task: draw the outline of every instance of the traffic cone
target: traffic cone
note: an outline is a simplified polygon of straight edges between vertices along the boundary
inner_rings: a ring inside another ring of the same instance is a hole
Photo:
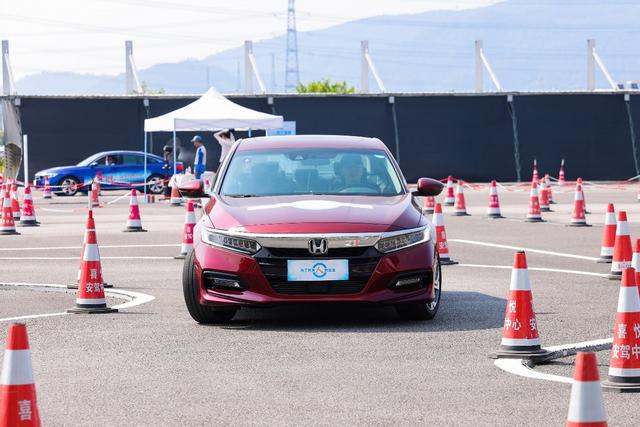
[[[495,180],[491,181],[489,196],[489,204],[487,210],[487,216],[494,219],[501,218],[505,218],[501,214],[501,212],[498,194],[497,188],[497,184]]]
[[[22,226],[39,226],[39,223],[36,219],[35,210],[31,193],[31,188],[30,184],[26,184],[26,186],[24,190],[22,211],[21,213],[19,225]]]
[[[444,205],[447,206],[454,206],[455,202],[455,199],[453,183],[453,177],[448,175],[446,189],[446,193],[444,201]]]
[[[31,361],[31,354],[26,325],[21,323],[13,323],[9,326],[0,379],[0,427],[36,427],[41,425],[40,417],[37,406],[36,394]]]
[[[94,181],[96,185],[97,195],[100,196],[102,195],[101,191],[102,171],[97,171],[95,177],[94,176]]]
[[[607,427],[606,414],[604,406],[602,391],[597,363],[596,353],[592,352],[578,352],[576,356],[574,373],[567,420],[567,427],[579,427],[584,426],[603,427]]]
[[[534,157],[533,165],[532,182],[534,182],[539,183],[539,175],[537,165],[537,161]]]
[[[561,161],[560,170],[559,170],[557,186],[564,186],[566,181],[565,182],[565,177],[564,166],[565,160],[564,157]]]
[[[183,239],[181,247],[181,254],[173,258],[176,259],[184,259],[193,248],[193,230],[196,223],[196,219],[194,209],[194,203],[190,199],[187,203],[187,209],[185,215]]]
[[[600,257],[597,261],[599,263],[610,263],[613,257],[616,229],[616,220],[614,206],[611,202],[607,207],[607,211],[605,215],[605,219],[603,231],[603,235],[601,248]]]
[[[44,181],[44,189],[42,194],[42,198],[45,199],[51,199],[52,197],[52,192],[48,176],[45,176]]]
[[[105,298],[101,267],[100,257],[93,218],[92,210],[89,210],[89,217],[87,227],[87,240],[83,247],[83,253],[81,263],[81,271],[77,294],[76,295],[76,307],[66,310],[70,313],[105,313],[118,311],[107,306]]]
[[[636,283],[639,287],[640,289],[640,239],[637,239],[633,250],[631,266],[635,271],[636,273]]]
[[[617,222],[613,256],[611,266],[611,272],[607,278],[618,281],[621,277],[624,269],[631,267],[632,253],[632,249],[627,219],[626,211],[619,211]]]
[[[89,193],[90,197],[90,200],[89,205],[91,208],[102,207],[100,204],[99,199],[97,186],[95,178],[91,184],[91,188]]]
[[[79,269],[78,270],[76,282],[67,285],[67,289],[78,289],[80,280],[81,278],[85,248],[89,240],[89,232],[96,233],[95,223],[92,210],[89,210],[89,215],[85,229],[82,247],[81,252]],[[103,288],[112,288],[114,285],[103,282]],[[100,272],[100,277],[102,277],[102,272]]]
[[[555,204],[555,202],[553,198],[553,193],[551,184],[551,180],[549,174],[545,174],[544,181],[545,187],[547,190],[549,202],[549,204]]]
[[[579,227],[583,227],[590,226],[586,221],[584,206],[584,195],[581,184],[577,183],[574,196],[574,206],[572,211],[572,215],[570,223],[568,226]]]
[[[530,195],[530,199],[527,216],[524,222],[545,222],[542,218],[540,208],[537,188],[537,184],[534,180],[531,185]]]
[[[540,192],[539,201],[540,211],[543,212],[552,212],[551,208],[550,210],[549,192],[545,182],[544,179],[540,182]]]
[[[532,295],[527,266],[525,251],[518,251],[515,255],[512,271],[500,349],[491,356],[497,358],[518,358],[539,359],[549,354],[547,350],[541,348],[537,322],[532,300]]]
[[[4,192],[2,208],[2,215],[0,225],[0,235],[14,235],[21,234],[16,231],[14,218],[12,211],[10,195],[10,184],[5,184],[5,188]]]
[[[579,184],[581,189],[582,195],[583,204],[584,208],[584,213],[586,214],[590,214],[590,213],[587,209],[586,200],[584,192],[583,181],[581,177],[577,178],[576,182],[577,186]]]
[[[610,358],[608,380],[602,385],[605,389],[623,392],[640,392],[640,298],[635,278],[635,270],[629,267],[623,270],[613,334],[613,341]]]
[[[14,220],[18,220],[20,219],[21,211],[19,199],[18,194],[17,184],[14,182],[11,187],[11,202],[12,212]]]
[[[434,209],[435,205],[435,197],[431,196],[426,196],[423,201],[422,214],[433,214]]]
[[[451,265],[458,264],[458,262],[451,259],[449,255],[448,245],[446,236],[446,232],[444,222],[444,217],[442,213],[442,207],[440,203],[436,203],[435,207],[432,221],[435,227],[437,239],[436,238],[437,247],[440,259],[442,265]]]
[[[462,180],[458,180],[457,184],[455,197],[454,212],[452,215],[457,216],[469,216],[466,210],[466,206],[464,193],[463,182]]]
[[[174,185],[173,187],[172,185],[170,204],[170,206],[182,206],[182,199],[176,185]]]
[[[137,197],[137,189],[132,189],[131,193],[129,209],[129,215],[127,221],[126,228],[123,232],[146,232],[147,230],[143,229],[142,225]]]

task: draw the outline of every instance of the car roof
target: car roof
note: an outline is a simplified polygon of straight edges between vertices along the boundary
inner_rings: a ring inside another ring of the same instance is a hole
[[[107,151],[95,153],[95,154],[90,157],[93,157],[120,154],[129,154],[140,155],[144,155],[143,151],[121,150],[116,150],[112,151]],[[147,153],[148,156],[159,157],[161,156],[159,156],[151,153]]]
[[[293,148],[344,148],[383,149],[387,148],[379,139],[359,136],[329,135],[283,135],[281,136],[271,136],[248,138],[238,141],[237,151],[246,151],[268,149]]]

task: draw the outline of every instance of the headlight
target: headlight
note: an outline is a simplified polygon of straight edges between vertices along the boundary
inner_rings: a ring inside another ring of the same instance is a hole
[[[402,249],[428,241],[430,237],[430,233],[425,226],[424,228],[414,231],[408,233],[400,234],[380,239],[375,245],[377,250],[383,253],[388,253]]]
[[[39,178],[44,178],[46,177],[50,178],[54,177],[58,175],[58,173],[37,173],[35,176]]]
[[[215,246],[220,247],[247,254],[254,254],[260,250],[261,246],[254,240],[218,233],[213,230],[202,227],[201,232],[201,238],[203,242]]]

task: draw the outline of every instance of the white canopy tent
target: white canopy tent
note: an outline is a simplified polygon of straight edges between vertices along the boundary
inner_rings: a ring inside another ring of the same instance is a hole
[[[252,110],[234,103],[219,93],[215,88],[211,87],[208,91],[195,101],[181,108],[157,117],[144,120],[145,177],[147,165],[146,155],[147,151],[147,133],[152,132],[173,132],[174,176],[176,172],[176,131],[215,131],[227,128],[235,128],[253,130],[277,129],[283,127],[283,117]]]

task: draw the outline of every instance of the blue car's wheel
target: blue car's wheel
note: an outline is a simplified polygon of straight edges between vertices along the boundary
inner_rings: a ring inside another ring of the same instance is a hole
[[[162,176],[157,174],[152,174],[147,180],[147,188],[149,193],[158,195],[163,193],[165,185],[164,180]]]
[[[80,187],[80,181],[76,178],[72,176],[66,176],[61,178],[59,182],[59,189],[55,193],[56,195],[65,196],[74,196],[79,191]]]

